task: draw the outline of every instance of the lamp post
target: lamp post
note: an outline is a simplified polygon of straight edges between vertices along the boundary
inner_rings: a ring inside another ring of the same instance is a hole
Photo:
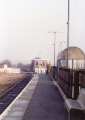
[[[55,70],[56,62],[55,64],[56,60],[56,32],[47,32],[49,33],[53,33],[54,35],[54,43],[53,44],[54,48],[53,46],[54,50],[54,57],[53,55],[54,59],[54,61],[53,65],[54,63],[53,68],[53,77],[55,80]]]
[[[54,64],[53,67],[54,65],[53,70],[53,78],[55,79],[56,78],[55,75],[56,61],[56,34],[59,33],[64,33],[62,32],[49,32],[47,33],[52,33],[54,36],[54,43],[53,44],[54,48],[53,46],[54,50],[54,57],[53,55],[54,59]]]
[[[69,51],[69,26],[70,14],[70,0],[68,0],[68,15],[67,28],[67,69],[69,67],[68,64],[68,59],[69,55],[68,57]]]
[[[53,44],[54,48],[53,46],[54,50],[54,56],[53,54],[54,60],[53,58],[54,63],[53,63],[55,67],[56,63],[55,64],[56,60],[56,32],[47,32],[49,33],[53,33],[54,35],[54,43]]]
[[[67,42],[65,41],[59,41],[58,49],[58,53],[59,53],[63,50],[62,47],[63,49],[63,44]]]
[[[56,62],[55,64],[56,60],[56,32],[52,32],[54,33],[54,38],[55,36],[54,41],[54,66],[56,66]]]
[[[60,34],[64,32],[58,32],[54,31],[56,32],[47,32],[50,33],[54,34],[54,44],[53,42],[54,49],[53,47],[54,51],[54,57],[53,55],[54,58],[53,62],[54,61],[53,65],[56,66],[56,34]]]

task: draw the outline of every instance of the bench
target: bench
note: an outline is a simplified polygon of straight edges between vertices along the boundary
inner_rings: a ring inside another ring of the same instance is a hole
[[[65,107],[67,108],[68,114],[68,120],[71,120],[71,111],[73,110],[77,110],[85,112],[85,89],[82,88],[80,91],[79,95],[77,99],[77,100],[70,99],[66,99],[65,102]]]

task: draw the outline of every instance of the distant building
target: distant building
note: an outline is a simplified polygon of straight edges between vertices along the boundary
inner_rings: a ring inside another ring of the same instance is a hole
[[[0,68],[0,72],[5,73],[20,73],[21,72],[20,68],[18,68],[8,67],[7,64],[4,64],[3,67]]]
[[[36,58],[32,60],[33,70],[35,73],[45,73],[47,69],[48,61],[49,60],[38,58]]]

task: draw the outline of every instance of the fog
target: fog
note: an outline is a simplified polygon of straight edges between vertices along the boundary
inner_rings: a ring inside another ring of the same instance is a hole
[[[66,41],[67,38],[67,4],[68,0],[13,0],[1,0],[0,3],[0,61],[5,60],[3,59],[8,59],[15,63],[19,62],[28,63],[32,58],[37,57],[48,58],[52,63],[53,59],[53,44],[54,36],[52,33],[50,34],[47,32],[52,32],[56,31],[56,57],[58,52],[66,47],[66,42],[64,44],[60,45],[60,41]],[[70,0],[70,46],[77,46],[81,48],[85,51],[85,32],[85,15],[84,13],[85,9],[84,4],[85,6],[85,1],[83,0]]]

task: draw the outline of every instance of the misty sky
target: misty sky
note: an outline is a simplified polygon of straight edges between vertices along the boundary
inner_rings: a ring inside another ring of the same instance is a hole
[[[66,21],[67,23],[67,0],[0,0],[0,61],[4,60],[5,59],[9,59],[13,62],[21,62],[19,61],[26,63],[31,59],[35,57],[39,57],[46,58],[50,59],[52,62],[53,58],[53,41],[54,37],[52,33],[48,35],[48,32],[52,31],[56,31],[57,32],[56,37],[56,54],[57,56],[57,52],[61,50],[66,47],[66,43],[64,43],[60,44],[60,41],[66,41],[66,36],[67,26]],[[85,0],[69,0],[71,1],[70,8],[70,46],[75,45],[73,46],[77,46],[81,48],[85,51],[85,13],[84,15],[85,7]]]

